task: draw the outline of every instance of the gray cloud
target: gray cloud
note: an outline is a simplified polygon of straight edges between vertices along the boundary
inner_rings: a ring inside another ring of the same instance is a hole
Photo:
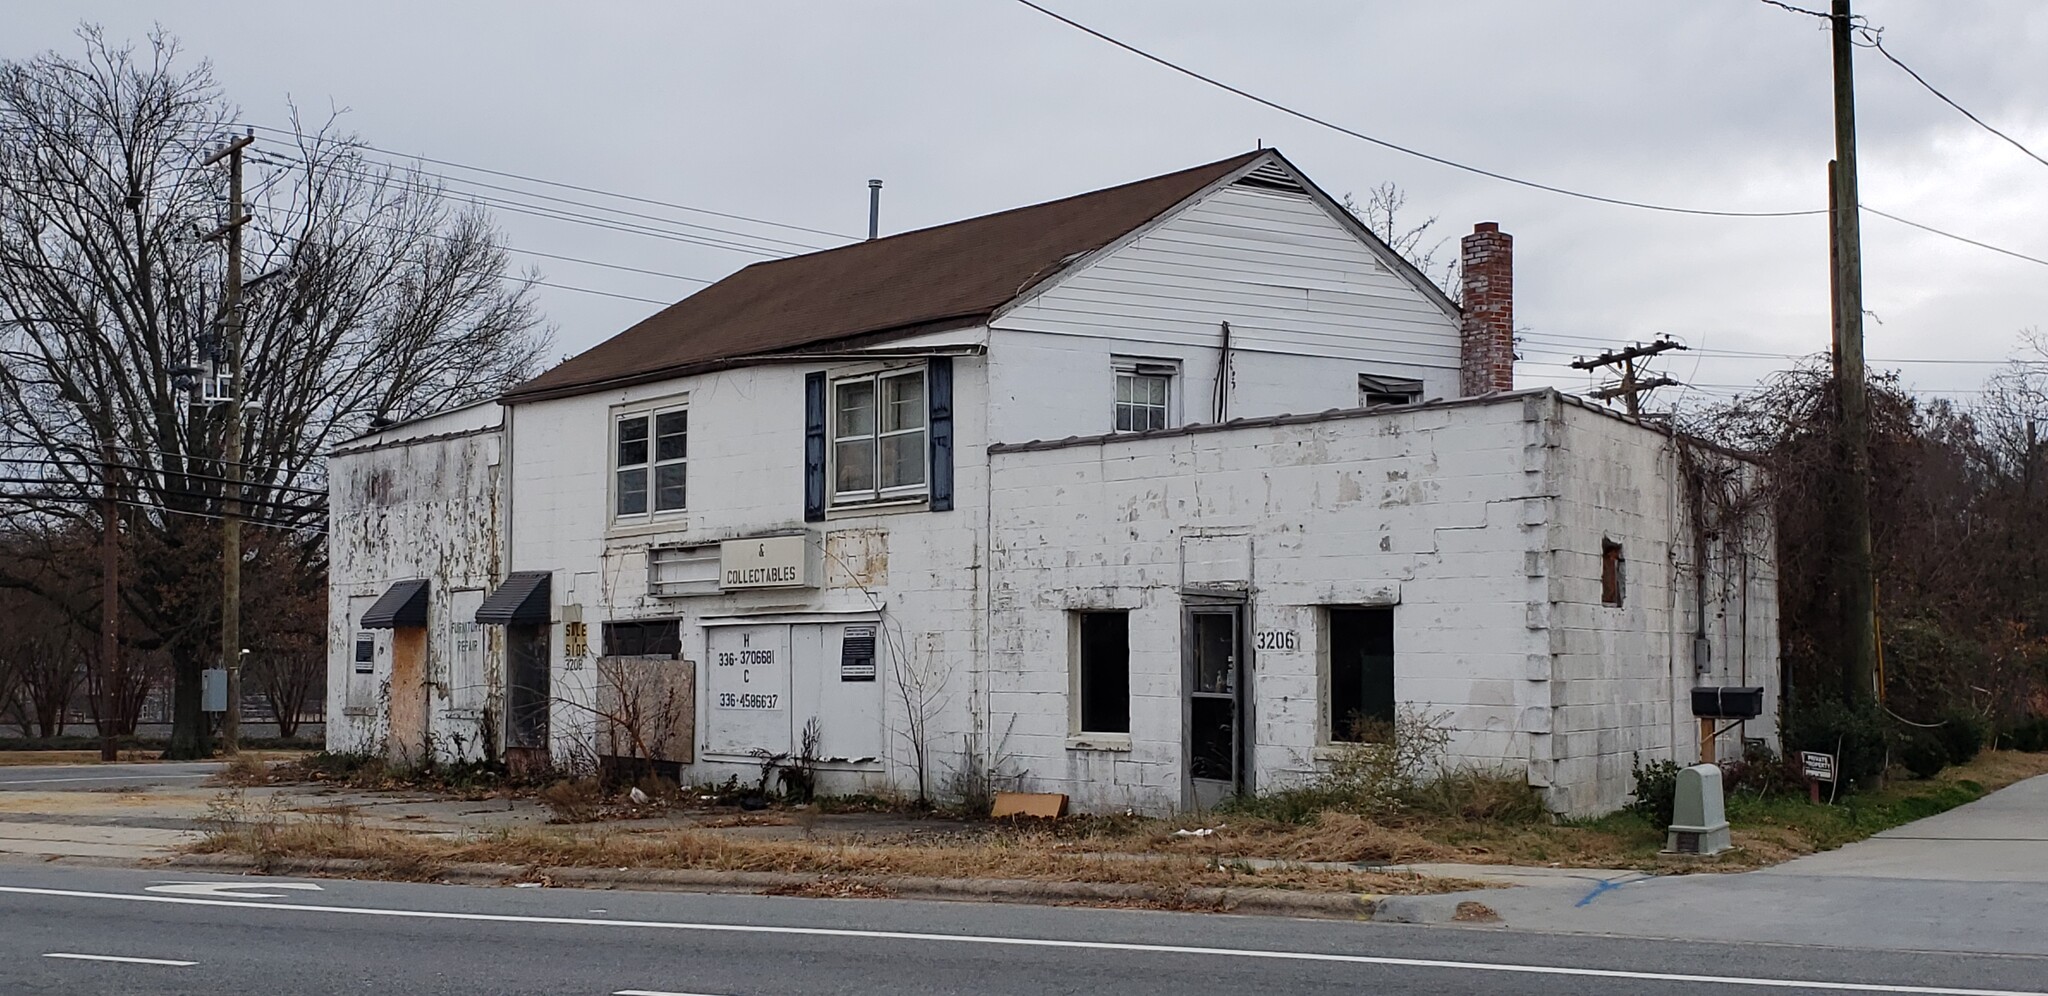
[[[1818,220],[1686,219],[1575,201],[1426,164],[1296,121],[1162,70],[1005,0],[796,3],[358,3],[324,6],[96,1],[17,8],[0,56],[74,47],[68,31],[83,18],[135,37],[160,22],[217,69],[255,123],[282,124],[287,93],[309,110],[346,105],[349,125],[379,146],[852,234],[865,230],[865,180],[885,177],[884,229],[896,231],[1065,195],[1221,157],[1260,142],[1278,146],[1336,194],[1393,180],[1449,234],[1495,219],[1518,237],[1519,320],[1539,333],[1622,341],[1668,330],[1713,348],[1807,353],[1827,342],[1826,235]],[[1382,137],[1506,172],[1612,195],[1694,206],[1768,209],[1822,206],[1830,143],[1828,45],[1818,22],[1746,0],[1700,2],[1226,3],[1219,0],[1047,0],[1057,10],[1247,88]],[[1872,53],[1858,52],[1865,202],[2017,250],[2048,257],[2048,169],[1977,130]],[[2048,271],[1874,219],[1865,224],[1872,355],[2002,358],[2018,328],[2048,323]],[[1862,3],[1892,49],[1965,104],[2039,150],[2048,150],[2048,8],[1983,0],[1934,4]],[[758,258],[508,214],[501,220],[514,246],[711,278]],[[581,349],[625,327],[653,306],[544,288],[542,297],[567,349]],[[540,259],[547,280],[667,301],[697,285]],[[1672,372],[1712,385],[1752,382],[1772,361],[1722,357],[1676,361]],[[1909,381],[1934,390],[1971,389],[1988,369],[1952,365],[1909,368]],[[1549,345],[1532,349],[1524,379],[1579,385]],[[644,209],[727,228],[728,222]]]

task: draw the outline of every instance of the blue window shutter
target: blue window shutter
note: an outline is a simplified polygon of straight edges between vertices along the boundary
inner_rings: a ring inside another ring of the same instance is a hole
[[[953,509],[954,460],[953,455],[953,363],[951,357],[939,356],[929,358],[927,375],[928,419],[930,447],[930,493],[929,508],[934,511],[944,511]]]
[[[819,521],[825,520],[826,500],[826,374],[820,371],[806,374],[805,385],[805,444],[804,487],[805,521]]]

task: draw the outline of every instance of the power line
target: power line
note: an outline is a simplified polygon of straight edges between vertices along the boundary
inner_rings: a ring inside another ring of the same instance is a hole
[[[2029,157],[2048,167],[2048,158],[2044,158],[2013,137],[1991,125],[1936,87],[1915,70],[1885,48],[1882,42],[1883,28],[1871,26],[1865,18],[1857,16],[1852,19],[1864,39],[1861,47],[1872,48],[1934,96],[1986,131],[2002,139]],[[1831,13],[1799,7],[1777,0],[1759,0],[1767,5],[1791,12],[1830,21],[1834,17]]]
[[[846,234],[767,220],[581,185],[425,156],[394,152],[357,141],[350,144],[366,150],[401,159],[406,159],[512,179],[679,210],[853,241],[858,238]],[[300,138],[324,138],[292,130],[259,125],[250,125],[258,130]]]
[[[601,218],[543,205],[537,205],[466,191],[438,190],[424,183],[328,164],[326,168],[332,172],[368,180],[395,182],[425,194],[436,195],[494,206],[502,210],[556,220],[561,220],[633,234],[647,235],[681,242],[775,258],[792,255],[786,251],[739,243],[607,218]],[[252,154],[253,159],[267,165],[296,170],[302,163]],[[627,212],[616,212],[645,220],[673,224],[684,224]]]
[[[1504,182],[1601,203],[1679,214],[1719,217],[1770,218],[1826,215],[1826,209],[1757,212],[1687,208],[1604,196],[1525,179],[1474,166],[1387,141],[1288,106],[1188,68],[1095,29],[1028,0],[1016,0],[1020,4],[1085,33],[1169,69],[1290,116],[1404,154]],[[2047,260],[2012,251],[1860,205],[1862,209],[1921,230],[2031,262],[2048,265]],[[1762,0],[1777,7],[1825,18],[1832,15],[1799,8],[1772,0]]]
[[[102,470],[110,468],[136,474],[144,474],[192,479],[220,483],[239,483],[248,488],[296,493],[326,498],[328,493],[327,489],[314,489],[278,484],[266,484],[261,482],[231,481],[225,477],[194,472],[176,472],[138,465],[89,460],[70,461],[41,458],[0,458],[0,465],[13,464],[64,467],[80,467]]]
[[[1910,227],[2035,264],[2048,266],[2048,258],[2037,257],[2007,249],[1920,223],[1864,205],[1859,205],[1863,211]]]
[[[108,500],[103,496],[36,494],[0,494],[0,501],[45,502],[68,502],[98,504]],[[312,523],[294,524],[245,516],[237,516],[238,521],[247,524],[293,532],[311,532],[325,534],[328,530],[324,525]],[[164,513],[184,515],[219,521],[225,520],[221,515],[193,510],[178,509],[146,502],[117,498],[115,503]]]
[[[1082,32],[1176,72],[1282,113],[1390,150],[1478,175],[1534,189],[1607,204],[1678,214],[1724,217],[1776,218],[1825,215],[1826,209],[1778,211],[1742,211],[1688,208],[1605,196],[1521,178],[1435,155],[1369,135],[1288,106],[1178,64],[1053,11],[1030,0],[1016,0],[1021,4]]]

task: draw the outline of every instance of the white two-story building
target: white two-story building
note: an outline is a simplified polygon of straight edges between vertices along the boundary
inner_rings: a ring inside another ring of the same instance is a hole
[[[1462,309],[1273,150],[1263,150],[1093,193],[745,268],[487,404],[376,432],[343,446],[333,458],[330,748],[580,766],[608,755],[653,758],[693,781],[759,778],[762,756],[811,753],[825,789],[945,793],[962,778],[1070,795],[1081,809],[1183,809],[1301,779],[1333,744],[1368,735],[1406,703],[1450,725],[1458,761],[1522,773],[1560,813],[1612,809],[1628,791],[1631,757],[1695,759],[1703,735],[1687,701],[1694,686],[1763,686],[1771,708],[1739,733],[1770,740],[1778,680],[1775,574],[1769,521],[1724,495],[1755,476],[1742,460],[1548,390],[1514,391],[1511,239],[1487,223],[1463,240]]]

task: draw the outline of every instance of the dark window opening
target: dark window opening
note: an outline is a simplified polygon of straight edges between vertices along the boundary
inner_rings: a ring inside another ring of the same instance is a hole
[[[1613,606],[1621,606],[1624,602],[1626,583],[1625,563],[1622,545],[1611,541],[1603,541],[1601,575],[1602,603]]]
[[[1079,709],[1080,733],[1129,733],[1129,617],[1127,612],[1079,612]]]
[[[643,656],[677,658],[681,652],[678,620],[607,622],[603,625],[604,653],[609,656]]]
[[[507,673],[506,692],[508,723],[505,742],[508,747],[531,748],[547,748],[549,739],[549,709],[551,700],[550,663],[550,629],[542,625],[508,625],[506,633]]]
[[[1422,398],[1423,386],[1421,381],[1413,379],[1395,378],[1362,373],[1359,378],[1360,400],[1361,407],[1372,407],[1384,405],[1405,405],[1419,402]]]
[[[355,642],[354,651],[354,674],[369,674],[374,673],[375,642],[372,635],[366,633],[358,636]]]
[[[1385,742],[1391,738],[1395,715],[1393,608],[1334,608],[1329,610],[1330,632],[1330,691],[1327,717],[1331,742]]]

